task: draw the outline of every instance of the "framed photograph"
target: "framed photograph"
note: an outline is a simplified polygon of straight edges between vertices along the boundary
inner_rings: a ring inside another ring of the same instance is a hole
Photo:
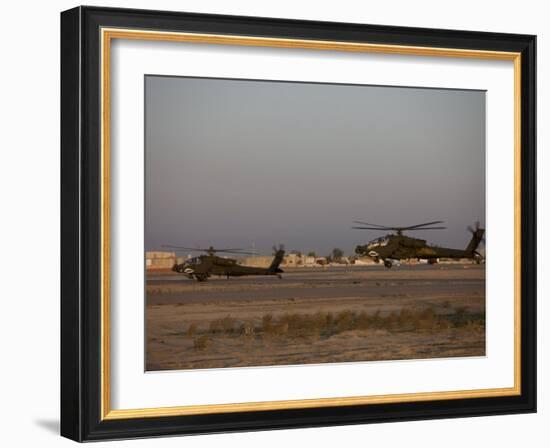
[[[61,331],[61,434],[78,441],[536,412],[536,321],[535,36],[88,7],[79,7],[61,13],[62,326]]]

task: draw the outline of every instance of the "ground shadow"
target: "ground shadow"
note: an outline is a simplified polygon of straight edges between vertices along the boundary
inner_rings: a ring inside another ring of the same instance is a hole
[[[38,419],[33,422],[38,426],[51,433],[58,434],[59,434],[60,430],[60,425],[58,420],[56,419]]]

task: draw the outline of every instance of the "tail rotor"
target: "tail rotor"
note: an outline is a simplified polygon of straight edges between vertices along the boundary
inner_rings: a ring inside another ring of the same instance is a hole
[[[476,221],[473,227],[468,225],[467,230],[473,235],[466,249],[466,253],[473,258],[479,263],[484,257],[477,251],[478,247],[481,243],[485,245],[485,229],[480,227],[480,222]]]
[[[279,244],[279,247],[278,247],[275,245],[272,246],[272,253],[275,257],[279,251],[283,251],[284,253],[284,246],[283,244]]]
[[[480,221],[476,221],[473,228],[471,225],[467,225],[467,229],[472,235],[473,236],[481,234],[481,236],[480,243],[485,244],[485,229],[480,227]]]
[[[283,261],[285,252],[283,244],[279,244],[279,248],[275,244],[273,247],[273,255],[274,257],[268,271],[276,275],[280,278],[283,270],[279,268],[280,265]]]

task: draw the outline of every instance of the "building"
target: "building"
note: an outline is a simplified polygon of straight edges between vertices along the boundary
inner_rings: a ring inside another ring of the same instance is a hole
[[[281,264],[281,268],[290,267],[317,267],[324,264],[327,264],[327,259],[324,257],[320,257],[306,256],[302,254],[291,253],[285,255]],[[273,261],[274,256],[256,256],[252,257],[249,257],[239,260],[239,263],[245,266],[264,267],[266,268],[270,266]]]
[[[286,267],[291,267],[302,266],[303,264],[303,256],[300,254],[295,253],[291,253],[285,255],[282,263],[281,266]]]
[[[262,267],[266,268],[270,266],[273,260],[273,256],[255,256],[251,257],[247,257],[243,259],[239,259],[238,262],[244,266],[258,267]]]
[[[148,270],[167,269],[171,269],[177,261],[176,254],[173,252],[150,251],[145,253],[146,265],[146,269]]]

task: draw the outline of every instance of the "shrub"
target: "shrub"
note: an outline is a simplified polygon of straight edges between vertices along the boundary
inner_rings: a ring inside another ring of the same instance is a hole
[[[399,327],[404,330],[406,329],[413,330],[417,330],[418,326],[419,317],[416,311],[410,309],[402,308],[399,313],[398,322]]]
[[[384,327],[383,326],[383,318],[379,309],[376,312],[368,317],[368,323],[372,328],[376,328],[376,329]]]
[[[269,332],[271,328],[273,325],[273,315],[271,314],[265,314],[262,318],[262,331]]]
[[[210,338],[206,335],[202,335],[194,340],[194,349],[200,351],[204,350],[209,346],[211,342]]]
[[[247,322],[240,325],[239,331],[242,336],[252,337],[255,333],[255,328],[253,324]]]
[[[221,333],[233,333],[236,329],[236,320],[229,315],[223,318],[217,319],[210,322],[209,328],[209,332],[214,334]]]
[[[197,325],[194,321],[188,328],[186,332],[186,336],[190,337],[194,336],[197,331],[198,326]]]
[[[354,314],[351,311],[347,310],[339,313],[336,318],[335,323],[336,328],[338,332],[342,332],[347,331],[353,329]]]
[[[417,328],[420,329],[431,330],[435,329],[438,325],[439,319],[435,312],[432,308],[426,308],[420,312],[418,316]]]
[[[369,328],[371,324],[371,319],[369,315],[364,311],[363,311],[357,315],[356,320],[356,327],[363,330]]]

